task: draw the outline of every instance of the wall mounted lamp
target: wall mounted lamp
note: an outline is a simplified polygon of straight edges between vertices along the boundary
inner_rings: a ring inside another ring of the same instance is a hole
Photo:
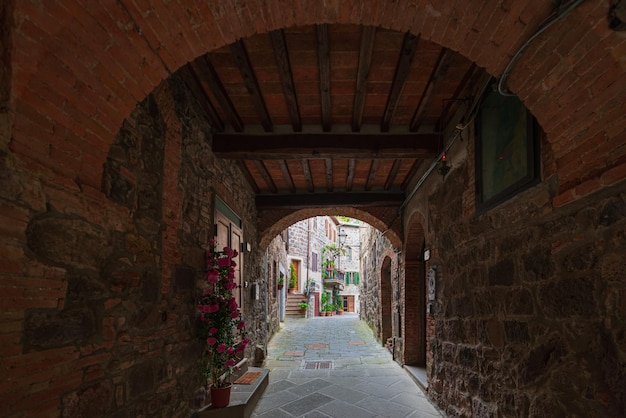
[[[450,170],[451,166],[448,166],[448,162],[446,154],[444,153],[441,158],[439,166],[437,170],[440,175],[445,178],[445,177]]]

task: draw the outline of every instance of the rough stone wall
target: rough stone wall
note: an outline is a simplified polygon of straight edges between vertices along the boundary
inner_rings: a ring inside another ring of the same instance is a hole
[[[268,314],[266,318],[267,324],[267,339],[269,340],[279,329],[279,304],[280,292],[277,288],[278,280],[280,276],[279,265],[282,264],[286,271],[288,267],[286,244],[283,240],[281,235],[277,235],[271,242],[267,249],[267,275],[268,279],[267,286],[264,290],[268,295],[267,302],[268,306],[267,310]],[[263,345],[264,355],[267,348],[267,340]]]
[[[203,384],[198,367],[201,346],[195,335],[195,303],[197,282],[204,270],[204,250],[213,233],[213,194],[221,196],[243,219],[244,240],[258,243],[253,194],[236,168],[215,160],[210,151],[209,128],[179,79],[175,75],[144,100],[122,126],[108,154],[101,176],[101,193],[77,178],[63,178],[64,173],[45,171],[31,161],[31,171],[12,171],[11,188],[4,189],[2,228],[15,228],[14,238],[2,240],[4,258],[10,257],[14,278],[3,276],[3,318],[7,320],[2,332],[3,412],[8,416],[45,416],[188,417],[195,390]],[[259,301],[252,301],[249,293],[244,294],[244,309],[252,343],[246,355],[253,358],[256,345],[265,343],[275,328],[267,321],[268,311],[267,291],[262,293]],[[262,269],[262,251],[253,245],[253,250],[244,254],[244,280],[267,287]],[[18,225],[25,229],[23,239]]]
[[[429,199],[431,237],[436,256],[428,263],[439,267],[437,298],[433,320],[435,336],[430,342],[429,393],[450,416],[469,417],[622,417],[626,407],[626,340],[624,330],[626,283],[626,184],[606,190],[559,209],[551,206],[551,181],[547,182],[523,193],[481,216],[466,216],[468,203],[464,196],[473,168],[465,163],[446,177],[445,185]]]
[[[400,259],[398,253],[394,252],[391,242],[384,237],[381,232],[373,228],[361,228],[361,243],[362,247],[361,258],[362,272],[360,294],[360,316],[370,327],[381,344],[385,343],[381,338],[383,332],[381,298],[381,275],[382,263],[385,257],[389,257],[391,261],[391,310],[388,314],[396,312],[402,307],[400,279]],[[392,336],[400,336],[400,330],[392,324]]]

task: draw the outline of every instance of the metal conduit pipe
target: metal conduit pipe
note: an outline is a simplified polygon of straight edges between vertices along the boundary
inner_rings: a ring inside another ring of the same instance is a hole
[[[502,74],[498,84],[498,92],[504,96],[516,96],[508,91],[508,87],[505,92],[505,83],[513,66],[521,56],[525,50],[534,39],[551,26],[576,8],[580,4],[585,0],[574,0],[563,10],[559,12],[559,7],[546,19],[542,22],[534,33],[518,50],[509,62]]]

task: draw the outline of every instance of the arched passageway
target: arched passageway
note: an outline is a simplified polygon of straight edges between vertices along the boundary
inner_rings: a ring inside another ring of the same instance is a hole
[[[87,7],[75,2],[1,2],[0,9],[2,66],[0,72],[1,266],[3,339],[2,366],[8,383],[1,400],[9,415],[74,416],[85,411],[94,416],[186,416],[187,396],[201,379],[195,364],[199,349],[192,328],[194,284],[203,267],[203,248],[214,232],[215,196],[221,197],[241,222],[246,245],[245,278],[265,286],[254,194],[237,168],[215,158],[207,144],[212,130],[175,72],[199,56],[256,33],[312,24],[359,24],[418,34],[459,53],[494,75],[501,75],[520,45],[550,13],[553,3],[539,0],[510,4],[473,0],[462,4],[401,1],[323,2],[261,2],[97,2]],[[473,145],[467,140],[451,172],[416,204],[439,209],[428,213],[428,230],[446,273],[435,305],[437,326],[442,332],[428,351],[438,366],[433,372],[432,397],[456,413],[513,416],[517,414],[619,416],[626,403],[623,367],[624,307],[617,302],[623,291],[624,218],[626,53],[622,35],[607,28],[607,1],[587,0],[530,45],[510,75],[508,85],[534,115],[545,132],[541,183],[518,199],[483,216],[475,216]],[[265,303],[243,295],[252,329],[265,329]],[[462,386],[445,374],[449,369],[458,372]]]

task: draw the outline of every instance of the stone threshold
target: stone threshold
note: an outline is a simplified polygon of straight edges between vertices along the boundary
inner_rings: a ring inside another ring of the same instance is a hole
[[[404,369],[408,372],[407,373],[416,383],[425,393],[428,388],[427,376],[426,367],[420,367],[414,366],[404,365]]]
[[[192,414],[192,418],[249,418],[266,388],[268,384],[269,370],[255,367],[248,367],[246,371],[255,372],[261,372],[261,375],[251,384],[232,384],[231,396],[229,405],[223,408],[213,408],[210,404]]]

